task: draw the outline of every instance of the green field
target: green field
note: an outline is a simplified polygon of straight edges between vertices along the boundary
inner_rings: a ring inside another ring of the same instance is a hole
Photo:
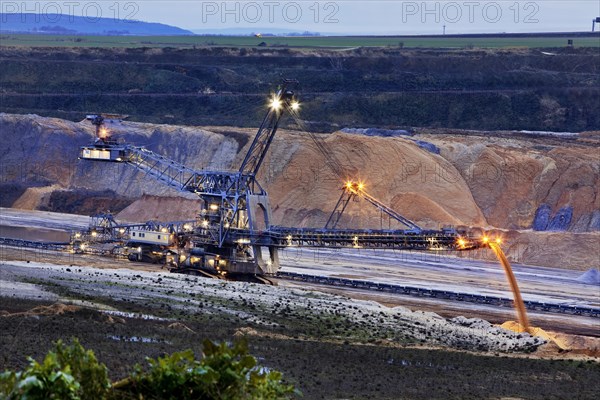
[[[520,37],[500,36],[478,37],[376,37],[372,36],[318,37],[264,37],[260,38],[249,36],[101,36],[2,34],[0,38],[0,46],[63,47],[168,47],[187,48],[203,46],[209,46],[256,47],[263,42],[269,47],[315,48],[323,47],[336,48],[400,46],[414,48],[553,48],[566,46],[569,36],[544,36]],[[600,47],[600,36],[589,37],[573,36],[575,47]]]

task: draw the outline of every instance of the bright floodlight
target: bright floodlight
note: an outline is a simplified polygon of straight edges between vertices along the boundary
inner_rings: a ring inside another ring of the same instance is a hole
[[[300,106],[300,103],[296,101],[293,101],[290,105],[291,109],[294,111],[295,111],[299,110]]]
[[[280,109],[282,104],[281,100],[277,97],[274,96],[271,100],[270,104],[270,108],[274,110],[278,110]]]
[[[358,188],[359,190],[363,190],[364,188],[364,183],[360,182],[358,184]]]

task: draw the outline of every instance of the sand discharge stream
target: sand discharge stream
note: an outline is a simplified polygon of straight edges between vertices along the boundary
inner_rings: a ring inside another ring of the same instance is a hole
[[[490,243],[489,245],[502,265],[514,296],[514,302],[518,315],[519,324],[521,325],[522,331],[529,332],[530,328],[526,311],[520,291],[516,279],[509,262],[498,243]]]
[[[490,242],[489,245],[492,250],[495,254],[502,265],[514,296],[514,302],[518,315],[519,324],[515,324],[514,322],[508,321],[501,325],[503,328],[518,332],[526,332],[532,335],[541,337],[549,341],[554,342],[557,346],[563,350],[569,350],[570,346],[564,341],[547,332],[540,328],[530,326],[524,303],[516,279],[509,261],[500,247],[499,243]]]

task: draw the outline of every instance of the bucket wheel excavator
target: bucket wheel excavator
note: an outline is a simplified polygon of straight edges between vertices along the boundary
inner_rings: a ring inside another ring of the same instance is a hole
[[[289,247],[376,248],[425,250],[467,250],[481,246],[479,241],[451,230],[426,231],[367,194],[359,183],[347,182],[335,209],[324,228],[290,228],[273,225],[268,194],[256,178],[282,119],[287,114],[296,115],[299,107],[295,92],[298,81],[285,79],[270,97],[267,112],[238,170],[234,171],[198,171],[142,147],[118,141],[111,137],[111,132],[105,128],[103,115],[90,115],[86,118],[96,126],[94,141],[80,148],[80,160],[126,164],[144,173],[161,183],[180,191],[194,193],[202,200],[196,221],[178,225],[163,223],[159,231],[152,225],[134,227],[114,225],[115,235],[119,240],[134,244],[138,252],[162,252],[164,261],[168,263],[173,271],[214,275],[231,278],[273,276],[279,269],[278,249]],[[404,230],[335,229],[346,204],[354,197],[359,196],[408,227]],[[145,259],[141,253],[138,259]]]

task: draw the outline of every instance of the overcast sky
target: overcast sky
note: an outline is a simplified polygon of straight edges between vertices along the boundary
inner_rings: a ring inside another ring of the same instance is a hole
[[[164,23],[195,31],[245,29],[261,32],[304,31],[345,34],[441,34],[445,26],[446,34],[463,33],[529,32],[558,31],[590,31],[592,24],[592,19],[600,15],[600,0],[476,1],[402,1],[384,0],[368,1],[362,0],[310,1],[264,0],[250,1],[146,0],[130,1],[110,0],[80,1],[76,0],[54,1],[2,1],[0,3],[3,13],[17,7],[19,11],[61,12],[78,16],[97,15]]]

